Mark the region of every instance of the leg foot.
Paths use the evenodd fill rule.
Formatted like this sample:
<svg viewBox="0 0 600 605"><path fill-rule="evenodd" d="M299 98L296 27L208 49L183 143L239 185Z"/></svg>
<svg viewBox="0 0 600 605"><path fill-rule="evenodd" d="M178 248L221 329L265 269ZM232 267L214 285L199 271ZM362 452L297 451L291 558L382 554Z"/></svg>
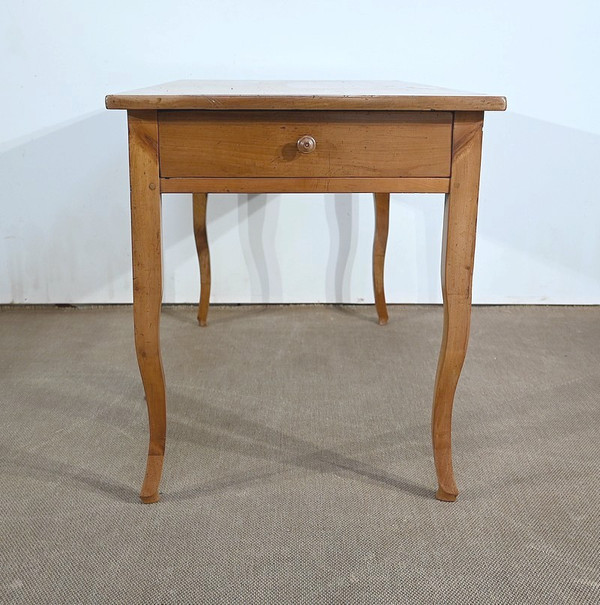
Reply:
<svg viewBox="0 0 600 605"><path fill-rule="evenodd" d="M454 502L456 500L458 493L449 493L445 491L440 487L439 487L436 493L436 499L442 501L450 502Z"/></svg>
<svg viewBox="0 0 600 605"><path fill-rule="evenodd" d="M143 503L153 503L159 501L159 485L161 477L164 458L164 455L148 455L146 471L142 488L140 494L140 498Z"/></svg>

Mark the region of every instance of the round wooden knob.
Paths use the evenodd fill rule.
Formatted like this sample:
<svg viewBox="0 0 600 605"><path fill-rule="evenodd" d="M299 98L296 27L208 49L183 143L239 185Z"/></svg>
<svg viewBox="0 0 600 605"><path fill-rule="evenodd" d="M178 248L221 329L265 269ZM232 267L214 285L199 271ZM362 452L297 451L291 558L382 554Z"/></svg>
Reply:
<svg viewBox="0 0 600 605"><path fill-rule="evenodd" d="M312 136L308 135L304 135L298 139L297 143L297 147L298 151L305 154L310 153L314 151L316 147L316 141Z"/></svg>

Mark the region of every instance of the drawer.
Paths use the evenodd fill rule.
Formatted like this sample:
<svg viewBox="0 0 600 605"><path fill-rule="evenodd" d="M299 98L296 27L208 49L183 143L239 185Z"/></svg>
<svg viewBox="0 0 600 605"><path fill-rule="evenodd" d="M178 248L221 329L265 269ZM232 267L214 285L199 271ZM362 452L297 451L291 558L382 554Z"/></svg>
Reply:
<svg viewBox="0 0 600 605"><path fill-rule="evenodd" d="M178 110L159 112L160 171L162 177L325 177L446 177L450 176L452 123L452 112L355 111L259 111Z"/></svg>

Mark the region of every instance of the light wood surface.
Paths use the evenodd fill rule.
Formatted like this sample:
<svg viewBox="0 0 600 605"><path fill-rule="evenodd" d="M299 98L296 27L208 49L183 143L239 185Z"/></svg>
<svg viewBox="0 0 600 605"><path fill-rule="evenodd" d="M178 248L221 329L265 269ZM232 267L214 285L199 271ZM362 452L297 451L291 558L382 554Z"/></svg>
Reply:
<svg viewBox="0 0 600 605"><path fill-rule="evenodd" d="M389 227L389 209L390 197L389 193L377 193L374 195L375 217L375 228L373 250L373 259L372 263L374 295L375 303L380 325L385 325L388 321L388 316L384 286L384 273L385 257Z"/></svg>
<svg viewBox="0 0 600 605"><path fill-rule="evenodd" d="M442 341L435 384L432 417L432 435L435 463L438 480L437 499L454 502L458 493L453 472L451 446L451 430L452 412L455 392L466 354L469 336L471 309L471 295L478 201L483 119L483 112L465 113L455 115L453 143L452 174L449 191L445 201L442 254L442 289L444 305L444 320Z"/></svg>
<svg viewBox="0 0 600 605"><path fill-rule="evenodd" d="M222 193L278 193L293 192L316 193L341 193L345 192L358 193L388 192L407 193L448 193L450 178L283 178L224 178L161 178L161 192L166 193L190 193L199 192Z"/></svg>
<svg viewBox="0 0 600 605"><path fill-rule="evenodd" d="M198 258L200 274L200 296L197 316L199 325L203 327L207 325L207 317L209 304L211 285L211 276L210 255L207 235L206 218L208 195L205 193L195 193L193 196L193 223L195 240Z"/></svg>
<svg viewBox="0 0 600 605"><path fill-rule="evenodd" d="M158 131L156 113L152 111L138 112L128 112L130 173L132 248L133 270L133 305L135 344L138 363L145 392L149 421L149 445L146 472L140 496L144 503L156 502L159 498L158 490L164 458L166 431L166 413L165 386L159 339L159 328L162 294L161 201L159 185L158 152Z"/></svg>
<svg viewBox="0 0 600 605"><path fill-rule="evenodd" d="M483 119L483 111L506 109L505 98L471 94L393 82L185 82L107 97L107 108L128 108L129 128L134 294L134 324L136 351L148 408L150 439L146 473L141 493L144 503L158 500L165 445L166 422L165 389L159 342L159 329L162 281L160 193L165 192L193 193L195 235L201 274L201 291L197 320L205 326L210 294L210 260L206 226L207 193L215 192L374 192L376 222L373 250L373 282L379 323L388 321L384 289L384 266L389 224L389 192L446 192L442 257L442 288L444 304L444 325L435 383L432 414L432 436L439 500L453 501L458 493L452 468L451 425L454 396L468 345Z"/></svg>
<svg viewBox="0 0 600 605"><path fill-rule="evenodd" d="M506 97L473 93L398 81L270 81L182 80L106 96L106 107L110 109L203 109L214 110L251 109L270 110L299 109L316 110L400 110L477 111L506 110Z"/></svg>
<svg viewBox="0 0 600 605"><path fill-rule="evenodd" d="M274 112L258 111L166 111L159 114L160 167L161 177L282 177L346 177L448 177L450 173L452 114L448 112L370 112L348 111L344 112L294 111ZM296 143L307 134L316 141L316 148L311 153L301 153Z"/></svg>

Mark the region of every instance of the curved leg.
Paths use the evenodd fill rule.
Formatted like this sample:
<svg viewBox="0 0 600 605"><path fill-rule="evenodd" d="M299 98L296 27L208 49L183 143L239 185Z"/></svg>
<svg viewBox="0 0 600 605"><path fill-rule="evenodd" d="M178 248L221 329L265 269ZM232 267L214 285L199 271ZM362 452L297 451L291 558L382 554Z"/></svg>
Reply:
<svg viewBox="0 0 600 605"><path fill-rule="evenodd" d="M456 112L454 124L452 158L452 174L449 191L445 201L444 226L442 252L442 289L444 305L444 321L442 343L439 358L435 385L432 418L432 433L434 457L438 481L437 499L445 501L454 501L458 493L453 473L451 447L451 424L454 396L467 350L470 326L472 277L475 243L482 133L483 114L478 112Z"/></svg>
<svg viewBox="0 0 600 605"><path fill-rule="evenodd" d="M158 502L165 447L166 419L165 384L159 343L159 326L162 296L161 205L157 148L158 129L156 111L129 111L128 115L130 156L131 208L133 273L133 304L135 343L138 363L145 393L149 420L149 445L146 472L140 496L144 503Z"/></svg>
<svg viewBox="0 0 600 605"><path fill-rule="evenodd" d="M385 325L388 321L388 315L385 297L384 286L384 272L385 256L389 227L389 207L390 193L374 193L375 211L375 229L373 249L373 282L375 303L380 325Z"/></svg>
<svg viewBox="0 0 600 605"><path fill-rule="evenodd" d="M195 193L193 196L193 213L194 233L200 271L200 280L201 284L200 293L200 297L197 316L200 326L206 326L210 295L211 283L210 257L206 227L206 215L208 194L204 193Z"/></svg>

